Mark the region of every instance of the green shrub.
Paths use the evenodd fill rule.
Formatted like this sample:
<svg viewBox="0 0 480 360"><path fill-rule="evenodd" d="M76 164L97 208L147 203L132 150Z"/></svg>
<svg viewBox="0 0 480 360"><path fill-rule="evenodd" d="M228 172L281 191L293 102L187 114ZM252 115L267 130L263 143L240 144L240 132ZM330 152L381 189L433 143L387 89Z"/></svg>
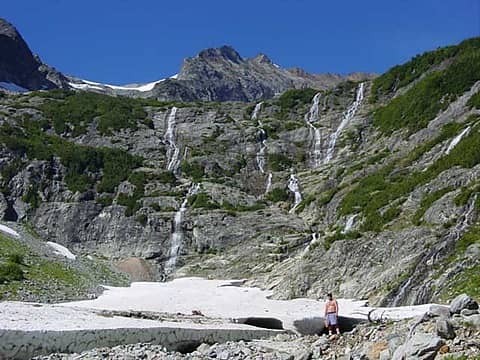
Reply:
<svg viewBox="0 0 480 360"><path fill-rule="evenodd" d="M456 245L456 254L463 254L469 246L475 243L480 243L480 225L476 224L478 225L473 226L465 233L463 235L457 242Z"/></svg>
<svg viewBox="0 0 480 360"><path fill-rule="evenodd" d="M266 194L265 199L275 203L280 202L287 201L289 196L288 191L284 188L273 188Z"/></svg>
<svg viewBox="0 0 480 360"><path fill-rule="evenodd" d="M315 196L311 194L309 194L303 198L301 202L297 205L295 209L295 213L298 214L300 213L315 200Z"/></svg>
<svg viewBox="0 0 480 360"><path fill-rule="evenodd" d="M240 212L255 211L260 210L265 208L265 204L261 202L256 202L255 204L251 205L243 205L239 204L235 206L229 202L227 201L223 201L221 205L221 208L230 212Z"/></svg>
<svg viewBox="0 0 480 360"><path fill-rule="evenodd" d="M463 53L455 58L452 64L442 71L434 72L426 76L405 93L391 100L389 104L380 108L375 111L373 124L386 133L390 133L395 130L403 128L407 128L411 134L425 127L441 110L445 110L449 104L471 87L476 81L480 80L480 50L476 49Z"/></svg>
<svg viewBox="0 0 480 360"><path fill-rule="evenodd" d="M143 108L144 103L136 99L121 97L113 97L105 95L88 92L64 92L61 97L56 97L56 100L47 100L40 106L40 110L53 121L53 126L57 134L63 134L69 129L73 129L73 136L81 135L86 132L86 128L94 119L98 118L98 129L101 134L109 134L113 131L129 128L135 130L137 127L137 121L147 121L147 114Z"/></svg>
<svg viewBox="0 0 480 360"><path fill-rule="evenodd" d="M7 256L7 261L12 263L20 265L24 265L24 258L25 260L24 254L18 253L12 253Z"/></svg>
<svg viewBox="0 0 480 360"><path fill-rule="evenodd" d="M103 195L98 197L95 201L103 207L106 207L111 205L113 201L113 196L109 194L103 194Z"/></svg>
<svg viewBox="0 0 480 360"><path fill-rule="evenodd" d="M141 205L139 201L138 202L139 197L135 195L131 195L123 194L124 193L118 195L117 202L118 204L126 207L125 211L125 215L129 217L130 216L134 215L141 207Z"/></svg>
<svg viewBox="0 0 480 360"><path fill-rule="evenodd" d="M272 153L268 154L268 164L269 168L273 171L281 171L289 169L293 164L293 161L287 156L283 154L279 153Z"/></svg>
<svg viewBox="0 0 480 360"><path fill-rule="evenodd" d="M20 264L8 261L8 262L1 264L0 265L0 284L7 283L14 281L20 281L24 279L24 272Z"/></svg>
<svg viewBox="0 0 480 360"><path fill-rule="evenodd" d="M395 90L403 87L409 84L418 78L435 65L439 64L445 60L453 57L459 54L480 48L480 38L472 38L464 41L458 45L445 47L416 56L406 63L402 65L398 65L392 68L385 73L374 80L372 87L370 101L373 102L377 101L379 97L391 95Z"/></svg>
<svg viewBox="0 0 480 360"><path fill-rule="evenodd" d="M475 127L468 136L464 137L456 147L447 155L440 158L430 166L422 171L410 172L393 172L394 168L403 162L400 161L386 166L374 173L361 179L356 187L345 196L340 204L339 215L347 215L356 212L363 211L365 220L362 226L362 230L366 231L370 230L379 231L387 219L386 219L379 214L379 210L386 206L394 200L405 196L411 192L418 186L422 185L430 181L436 177L442 172L454 166L459 166L465 168L471 168L480 162L480 154L477 150L480 146L480 134ZM412 159L411 153L406 160Z"/></svg>
<svg viewBox="0 0 480 360"><path fill-rule="evenodd" d="M189 162L185 160L183 160L180 165L180 168L182 172L185 176L189 177L195 182L200 182L203 178L205 175L205 171L204 167L200 162L196 161Z"/></svg>
<svg viewBox="0 0 480 360"><path fill-rule="evenodd" d="M317 200L317 204L320 208L321 207L327 204L332 200L333 196L337 193L338 189L339 188L335 188L327 190L321 194L320 195Z"/></svg>
<svg viewBox="0 0 480 360"><path fill-rule="evenodd" d="M421 225L421 219L425 213L431 206L434 202L438 200L444 195L449 192L453 191L453 187L450 186L445 188L438 190L432 193L427 194L423 197L419 209L415 213L412 220L413 223L418 226Z"/></svg>
<svg viewBox="0 0 480 360"><path fill-rule="evenodd" d="M204 192L200 192L194 195L193 195L188 198L188 202L192 209L196 209L201 208L209 210L218 209L220 208L220 206L217 202L213 201L212 200L208 194Z"/></svg>
<svg viewBox="0 0 480 360"><path fill-rule="evenodd" d="M41 202L41 198L38 192L38 190L36 186L32 185L30 185L27 190L27 192L23 195L22 199L24 202L29 204L33 209L37 209L40 206Z"/></svg>
<svg viewBox="0 0 480 360"><path fill-rule="evenodd" d="M148 220L148 216L145 214L140 214L138 215L137 215L135 219L137 219L135 220L144 226L146 225Z"/></svg>
<svg viewBox="0 0 480 360"><path fill-rule="evenodd" d="M337 230L334 234L326 237L324 241L324 246L325 250L329 250L331 246L335 241L347 239L356 239L360 237L361 237L361 233L357 231L352 231L344 233L339 230Z"/></svg>
<svg viewBox="0 0 480 360"><path fill-rule="evenodd" d="M38 124L26 122L24 130L6 125L0 126L0 141L12 151L17 152L19 157L26 155L28 158L48 161L57 156L66 168L65 182L70 190L82 192L93 187L100 180L97 188L98 192L113 192L116 186L127 178L134 168L138 167L144 162L142 158L131 155L125 151L119 149L103 148L95 148L76 144L55 136L51 136L44 133Z"/></svg>
<svg viewBox="0 0 480 360"><path fill-rule="evenodd" d="M303 89L294 89L288 90L281 95L276 103L280 106L282 112L290 110L297 106L311 103L313 98L319 91L315 89L309 88Z"/></svg>
<svg viewBox="0 0 480 360"><path fill-rule="evenodd" d="M472 194L480 192L480 185L477 185L473 187L464 187L462 188L460 193L455 197L454 201L456 206L463 206L467 204Z"/></svg>

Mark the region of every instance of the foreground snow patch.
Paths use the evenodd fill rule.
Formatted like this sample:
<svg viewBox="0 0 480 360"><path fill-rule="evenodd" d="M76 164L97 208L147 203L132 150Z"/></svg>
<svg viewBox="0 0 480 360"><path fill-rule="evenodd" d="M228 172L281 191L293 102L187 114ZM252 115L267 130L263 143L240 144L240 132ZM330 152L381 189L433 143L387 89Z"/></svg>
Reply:
<svg viewBox="0 0 480 360"><path fill-rule="evenodd" d="M0 82L0 88L2 88L12 92L18 92L22 93L24 92L28 92L29 90L18 85L14 83L6 82Z"/></svg>
<svg viewBox="0 0 480 360"><path fill-rule="evenodd" d="M47 242L48 245L54 249L54 253L65 257L69 259L74 260L76 259L76 257L70 250L63 246L57 243L53 242Z"/></svg>
<svg viewBox="0 0 480 360"><path fill-rule="evenodd" d="M281 320L285 329L294 329L293 321L300 319L323 316L325 302L311 299L275 300L268 299L274 292L254 288L234 286L240 282L220 280L207 280L199 278L183 278L164 283L142 282L134 283L129 287L108 287L100 297L94 300L65 303L63 306L125 311L130 310L190 314L194 309L209 317L231 318L264 317L275 318ZM357 319L365 320L370 312L372 318L377 318L397 320L418 316L428 311L430 305L390 308L372 308L366 306L366 301L343 299L338 299L340 316Z"/></svg>
<svg viewBox="0 0 480 360"><path fill-rule="evenodd" d="M12 236L18 238L20 237L19 233L7 226L0 224L0 232L2 232L4 233Z"/></svg>

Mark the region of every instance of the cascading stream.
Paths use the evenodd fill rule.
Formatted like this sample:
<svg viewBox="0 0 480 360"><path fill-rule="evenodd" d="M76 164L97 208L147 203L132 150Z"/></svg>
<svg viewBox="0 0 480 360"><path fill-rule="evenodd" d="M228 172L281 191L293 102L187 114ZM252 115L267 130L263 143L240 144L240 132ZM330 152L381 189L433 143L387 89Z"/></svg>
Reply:
<svg viewBox="0 0 480 360"><path fill-rule="evenodd" d="M358 214L353 214L355 215L352 215L347 219L345 227L343 231L341 232L344 233L344 234L350 231L353 227L355 219L356 218Z"/></svg>
<svg viewBox="0 0 480 360"><path fill-rule="evenodd" d="M470 126L469 126L466 128L458 135L451 141L445 153L446 154L448 155L453 149L462 139L465 136L470 132Z"/></svg>
<svg viewBox="0 0 480 360"><path fill-rule="evenodd" d="M312 238L308 245L307 246L304 250L302 254L302 256L306 256L309 252L312 246L314 246L320 239L317 233L313 233L311 234Z"/></svg>
<svg viewBox="0 0 480 360"><path fill-rule="evenodd" d="M263 103L264 102L259 102L261 103L256 104L251 116L251 120L257 121L260 132L260 139L261 143L260 148L256 155L257 166L261 173L265 174L266 157L267 149L267 134L263 127L263 123L260 121L259 116ZM265 190L264 194L267 194L271 187L272 179L272 173L269 173L267 177Z"/></svg>
<svg viewBox="0 0 480 360"><path fill-rule="evenodd" d="M352 105L350 106L344 114L343 118L339 126L335 132L331 135L328 146L326 156L324 162L326 163L330 162L333 157L335 146L338 138L343 130L355 115L364 98L364 83L361 83L358 88L356 94L356 98Z"/></svg>
<svg viewBox="0 0 480 360"><path fill-rule="evenodd" d="M264 195L268 193L271 187L272 183L272 177L273 177L272 173L269 173L267 177L266 186L265 192Z"/></svg>
<svg viewBox="0 0 480 360"><path fill-rule="evenodd" d="M288 184L288 189L292 192L294 193L294 198L295 196L293 207L289 210L291 211L288 212L293 213L298 205L302 200L302 196L300 191L299 182L295 175L291 173Z"/></svg>
<svg viewBox="0 0 480 360"><path fill-rule="evenodd" d="M171 244L170 248L169 257L165 265L164 271L166 275L171 274L175 270L178 257L182 244L184 235L183 230L183 225L184 215L187 209L188 202L188 198L198 192L200 185L193 183L189 189L186 196L179 209L175 214L174 218L173 227L173 231L171 237Z"/></svg>
<svg viewBox="0 0 480 360"><path fill-rule="evenodd" d="M319 117L319 102L321 97L321 93L317 93L312 100L312 104L309 111L305 116L305 121L310 129L310 133L313 138L313 147L311 151L311 163L314 168L320 165L322 156L321 141L321 131L313 125L313 122L317 121Z"/></svg>
<svg viewBox="0 0 480 360"><path fill-rule="evenodd" d="M167 120L167 129L164 136L164 139L168 146L167 153L167 170L175 172L180 164L179 158L179 154L180 150L176 144L175 141L176 114L178 109L174 106L171 110Z"/></svg>
<svg viewBox="0 0 480 360"><path fill-rule="evenodd" d="M251 120L258 122L258 127L260 131L260 148L256 155L257 166L261 173L265 175L265 169L264 171L266 160L265 154L267 147L266 141L267 135L260 120L257 118L260 112L263 104L263 102L259 102L255 107L251 116Z"/></svg>
<svg viewBox="0 0 480 360"><path fill-rule="evenodd" d="M257 103L253 111L251 116L251 120L256 120L258 119L258 115L261 110L261 108L263 104L263 102ZM261 124L259 121L259 125L261 126Z"/></svg>

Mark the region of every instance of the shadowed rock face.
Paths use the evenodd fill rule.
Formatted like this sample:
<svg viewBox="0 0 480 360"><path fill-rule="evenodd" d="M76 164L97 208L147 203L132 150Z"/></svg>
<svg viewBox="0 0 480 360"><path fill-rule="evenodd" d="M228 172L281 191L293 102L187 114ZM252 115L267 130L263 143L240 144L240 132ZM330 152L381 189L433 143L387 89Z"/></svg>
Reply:
<svg viewBox="0 0 480 360"><path fill-rule="evenodd" d="M43 64L38 57L34 56L26 43L16 29L4 19L0 19L0 82L12 83L29 90L48 89L62 87L65 81L64 77L53 69Z"/></svg>

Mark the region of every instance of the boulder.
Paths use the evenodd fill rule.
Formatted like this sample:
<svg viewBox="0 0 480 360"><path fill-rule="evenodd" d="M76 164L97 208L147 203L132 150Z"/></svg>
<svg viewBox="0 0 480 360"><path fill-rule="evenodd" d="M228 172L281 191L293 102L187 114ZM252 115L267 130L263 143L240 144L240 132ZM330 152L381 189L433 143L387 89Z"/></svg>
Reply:
<svg viewBox="0 0 480 360"><path fill-rule="evenodd" d="M479 307L478 303L466 294L462 294L458 296L451 302L450 307L450 311L452 314L456 314L460 313L463 309L467 309L474 310L478 309Z"/></svg>
<svg viewBox="0 0 480 360"><path fill-rule="evenodd" d="M393 360L433 360L441 346L444 345L444 341L439 337L434 335L423 333L416 333L401 346L397 349L393 355Z"/></svg>
<svg viewBox="0 0 480 360"><path fill-rule="evenodd" d="M479 314L479 311L477 310L463 309L462 311L461 309L460 315L465 316L470 316L474 315Z"/></svg>
<svg viewBox="0 0 480 360"><path fill-rule="evenodd" d="M437 335L444 339L454 339L456 335L453 327L450 321L446 319L438 319L436 323L436 331Z"/></svg>
<svg viewBox="0 0 480 360"><path fill-rule="evenodd" d="M477 315L472 315L464 318L466 323L467 323L473 326L478 329L480 329L480 314L475 314Z"/></svg>
<svg viewBox="0 0 480 360"><path fill-rule="evenodd" d="M450 309L448 306L436 305L432 305L429 310L428 313L429 316L433 317L448 318L451 316Z"/></svg>

